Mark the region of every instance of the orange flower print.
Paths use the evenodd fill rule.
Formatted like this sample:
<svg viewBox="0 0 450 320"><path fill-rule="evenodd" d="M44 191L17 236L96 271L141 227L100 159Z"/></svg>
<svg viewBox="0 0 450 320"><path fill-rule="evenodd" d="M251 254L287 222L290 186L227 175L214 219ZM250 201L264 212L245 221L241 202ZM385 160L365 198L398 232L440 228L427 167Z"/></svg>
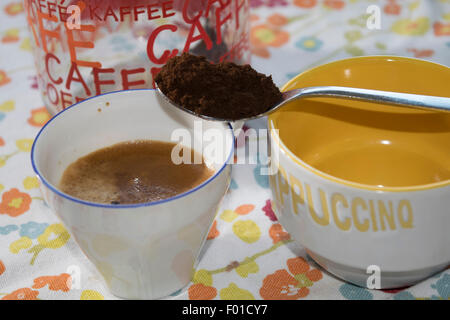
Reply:
<svg viewBox="0 0 450 320"><path fill-rule="evenodd" d="M12 217L16 217L24 213L29 210L30 204L32 200L30 196L26 193L20 192L18 189L14 188L2 194L2 200L0 203L0 214L7 214Z"/></svg>
<svg viewBox="0 0 450 320"><path fill-rule="evenodd" d="M412 48L408 49L408 51L414 53L414 57L419 58L431 57L434 53L434 50L430 49L425 49L423 50L419 49Z"/></svg>
<svg viewBox="0 0 450 320"><path fill-rule="evenodd" d="M450 23L445 23L437 22L433 24L434 34L437 36L450 36Z"/></svg>
<svg viewBox="0 0 450 320"><path fill-rule="evenodd" d="M269 230L269 235L273 241L274 244L280 241L290 240L290 234L285 231L284 230L281 225L277 223L277 224L272 225Z"/></svg>
<svg viewBox="0 0 450 320"><path fill-rule="evenodd" d="M39 295L39 291L36 291L29 288L22 288L17 290L16 290L9 294L4 296L1 300L37 300L37 296Z"/></svg>
<svg viewBox="0 0 450 320"><path fill-rule="evenodd" d="M220 234L220 233L217 229L217 221L215 220L210 230L209 231L207 238L207 240L210 240L215 238L219 236Z"/></svg>
<svg viewBox="0 0 450 320"><path fill-rule="evenodd" d="M1 42L4 43L9 43L16 42L20 40L19 35L20 30L16 28L12 29L7 30L1 39Z"/></svg>
<svg viewBox="0 0 450 320"><path fill-rule="evenodd" d="M389 3L385 5L384 9L383 9L386 14L395 15L399 15L401 11L401 6L394 1L396 0L389 0Z"/></svg>
<svg viewBox="0 0 450 320"><path fill-rule="evenodd" d="M0 275L2 275L5 271L6 267L5 269L4 263L0 260Z"/></svg>
<svg viewBox="0 0 450 320"><path fill-rule="evenodd" d="M189 287L188 291L188 295L190 300L211 300L217 296L217 289L213 287L204 285L205 284L200 283L196 283Z"/></svg>
<svg viewBox="0 0 450 320"><path fill-rule="evenodd" d="M294 5L303 8L311 8L317 5L317 0L294 0Z"/></svg>
<svg viewBox="0 0 450 320"><path fill-rule="evenodd" d="M267 21L273 25L276 26L282 26L288 23L289 22L288 18L280 14L276 13L268 17Z"/></svg>
<svg viewBox="0 0 450 320"><path fill-rule="evenodd" d="M331 9L338 10L342 9L345 5L345 2L342 0L325 0L324 3L325 6Z"/></svg>
<svg viewBox="0 0 450 320"><path fill-rule="evenodd" d="M254 14L250 14L249 19L252 23L253 22L259 20L259 16Z"/></svg>
<svg viewBox="0 0 450 320"><path fill-rule="evenodd" d="M234 210L237 214L241 215L245 215L251 212L255 207L254 205L250 204L245 204L238 207Z"/></svg>
<svg viewBox="0 0 450 320"><path fill-rule="evenodd" d="M255 46L251 48L252 55L253 54L262 58L268 58L270 57L270 53L269 50L265 47L257 47Z"/></svg>
<svg viewBox="0 0 450 320"><path fill-rule="evenodd" d="M396 33L401 35L414 36L419 36L423 35L427 33L430 27L430 22L428 17L422 16L424 17L419 17L413 20L413 19L406 18L400 19L393 23L391 30Z"/></svg>
<svg viewBox="0 0 450 320"><path fill-rule="evenodd" d="M266 46L279 47L288 42L289 38L289 33L285 31L279 30L276 28L272 28L267 25L260 25L252 28L250 37L253 45L260 46Z"/></svg>
<svg viewBox="0 0 450 320"><path fill-rule="evenodd" d="M70 275L66 273L63 273L58 276L44 276L34 279L34 283L32 287L34 289L39 289L44 287L48 285L49 290L55 291L59 291L60 290L64 292L68 292L70 290L71 286L71 282L72 280Z"/></svg>
<svg viewBox="0 0 450 320"><path fill-rule="evenodd" d="M253 27L250 32L250 40L252 47L252 53L261 57L267 58L270 56L270 52L267 49L267 47L279 47L283 45L289 41L289 33L285 31L279 29L278 27L267 24L264 24Z"/></svg>
<svg viewBox="0 0 450 320"><path fill-rule="evenodd" d="M19 41L19 37L16 36L6 35L5 36L1 38L1 42L4 43L10 43Z"/></svg>
<svg viewBox="0 0 450 320"><path fill-rule="evenodd" d="M316 282L323 278L320 270L316 269L310 269L310 266L303 257L295 257L287 260L288 271L284 269L278 270L276 272L265 277L260 292L261 297L266 300L294 300L306 297L309 293L309 288Z"/></svg>
<svg viewBox="0 0 450 320"><path fill-rule="evenodd" d="M31 110L31 115L29 119L27 120L30 125L38 127L42 127L51 117L45 107L35 109Z"/></svg>
<svg viewBox="0 0 450 320"><path fill-rule="evenodd" d="M13 2L9 4L4 8L4 9L7 14L13 16L23 12L24 10L22 3L23 2Z"/></svg>
<svg viewBox="0 0 450 320"><path fill-rule="evenodd" d="M1 70L0 71L0 86L7 84L12 80L7 76L7 75L5 71Z"/></svg>
<svg viewBox="0 0 450 320"><path fill-rule="evenodd" d="M0 138L0 147L5 145L5 142L3 138L1 136Z"/></svg>

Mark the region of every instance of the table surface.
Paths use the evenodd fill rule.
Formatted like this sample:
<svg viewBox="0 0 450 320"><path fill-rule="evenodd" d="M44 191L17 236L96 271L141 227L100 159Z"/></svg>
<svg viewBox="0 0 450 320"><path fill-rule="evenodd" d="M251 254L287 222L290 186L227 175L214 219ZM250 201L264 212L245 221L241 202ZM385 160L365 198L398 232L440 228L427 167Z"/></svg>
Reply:
<svg viewBox="0 0 450 320"><path fill-rule="evenodd" d="M0 3L0 242L0 299L116 299L106 288L99 274L52 212L44 203L30 163L30 150L34 137L49 117L43 105L37 86L25 16L20 1L5 0ZM172 295L171 299L448 299L450 294L450 273L449 269L414 286L400 290L369 290L357 287L337 279L312 262L302 247L293 242L277 221L271 209L267 177L259 175L258 165L241 165L234 168L231 188L224 200L203 249L193 282L185 289ZM298 73L313 66L343 58L362 55L397 55L426 59L450 66L450 0L399 0L383 1L349 0L251 0L252 11L251 20L252 65L259 71L272 74L277 85L281 85ZM382 11L381 30L366 29L365 9L372 4L379 4ZM80 276L78 281L67 281L75 271ZM259 121L248 124L252 126L262 126Z"/></svg>

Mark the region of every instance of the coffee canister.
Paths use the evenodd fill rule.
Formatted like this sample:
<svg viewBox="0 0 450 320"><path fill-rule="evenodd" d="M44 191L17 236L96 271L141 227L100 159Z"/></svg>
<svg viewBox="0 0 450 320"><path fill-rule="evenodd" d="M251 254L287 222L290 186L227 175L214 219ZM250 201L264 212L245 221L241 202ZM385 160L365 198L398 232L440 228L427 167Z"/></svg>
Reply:
<svg viewBox="0 0 450 320"><path fill-rule="evenodd" d="M231 61L239 64L248 63L250 58L249 41L249 0L241 0L73 0L65 1L43 0L24 0L26 15L31 36L35 63L38 75L38 82L44 102L49 112L53 115L73 104L90 97L112 91L154 87L154 77L170 57L186 52L206 56L211 62Z"/></svg>

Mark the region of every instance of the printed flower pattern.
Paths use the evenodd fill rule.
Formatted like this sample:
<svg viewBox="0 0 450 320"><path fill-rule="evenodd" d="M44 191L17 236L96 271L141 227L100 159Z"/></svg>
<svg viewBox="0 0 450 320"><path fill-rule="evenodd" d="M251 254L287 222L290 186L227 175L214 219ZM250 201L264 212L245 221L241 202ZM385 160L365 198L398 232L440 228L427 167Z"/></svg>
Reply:
<svg viewBox="0 0 450 320"><path fill-rule="evenodd" d="M32 241L30 238L26 237L21 237L21 238L11 243L9 248L10 252L15 254L19 253L22 249L27 249L31 247L32 245Z"/></svg>
<svg viewBox="0 0 450 320"><path fill-rule="evenodd" d="M322 279L322 272L317 269L311 269L309 265L304 258L300 257L288 259L287 264L289 272L285 269L279 270L265 277L260 292L261 298L268 300L294 300L305 297L309 294L310 290L314 283Z"/></svg>
<svg viewBox="0 0 450 320"><path fill-rule="evenodd" d="M450 22L448 23L437 22L433 24L434 34L437 36L450 36Z"/></svg>
<svg viewBox="0 0 450 320"><path fill-rule="evenodd" d="M1 38L1 42L4 43L13 43L19 41L20 38L19 35L20 30L16 28L12 29L9 29L5 32Z"/></svg>
<svg viewBox="0 0 450 320"><path fill-rule="evenodd" d="M8 100L0 104L0 111L5 112L9 112L14 110L15 108L15 102L12 100Z"/></svg>
<svg viewBox="0 0 450 320"><path fill-rule="evenodd" d="M235 235L241 239L243 241L247 243L253 243L259 240L261 233L259 226L252 220L241 220L234 223L232 228Z"/></svg>
<svg viewBox="0 0 450 320"><path fill-rule="evenodd" d="M40 245L45 246L43 247L49 248L56 249L61 247L67 242L70 237L69 233L67 231L62 224L58 223L59 224L53 224L46 228L43 234L40 235L37 239Z"/></svg>
<svg viewBox="0 0 450 320"><path fill-rule="evenodd" d="M206 286L201 283L197 283L189 287L188 291L188 295L190 300L210 300L214 299L217 295L217 289L211 286Z"/></svg>
<svg viewBox="0 0 450 320"><path fill-rule="evenodd" d="M234 210L224 210L220 215L220 219L227 222L230 222L234 220L240 216L243 216L248 214L254 210L255 206L252 204L244 204L240 206L239 206Z"/></svg>
<svg viewBox="0 0 450 320"><path fill-rule="evenodd" d="M272 25L275 26L280 26L280 27L287 24L289 21L289 20L286 16L276 13L268 17L267 21Z"/></svg>
<svg viewBox="0 0 450 320"><path fill-rule="evenodd" d="M98 291L92 290L85 290L81 293L80 300L104 300L104 296L100 293Z"/></svg>
<svg viewBox="0 0 450 320"><path fill-rule="evenodd" d="M37 178L38 177L34 177L28 176L23 181L23 185L26 190L29 190L34 189L39 187L39 182Z"/></svg>
<svg viewBox="0 0 450 320"><path fill-rule="evenodd" d="M343 297L350 300L371 300L373 299L373 295L369 290L350 284L347 283L342 285L339 289L339 290Z"/></svg>
<svg viewBox="0 0 450 320"><path fill-rule="evenodd" d="M209 231L207 238L207 240L210 240L216 238L220 235L220 233L217 228L217 221L215 220L210 230Z"/></svg>
<svg viewBox="0 0 450 320"><path fill-rule="evenodd" d="M290 234L285 231L281 225L282 224L276 224L272 225L269 230L269 235L273 241L274 244L280 241L284 241L289 240L291 239Z"/></svg>
<svg viewBox="0 0 450 320"><path fill-rule="evenodd" d="M16 141L16 145L19 150L23 152L30 152L32 147L33 141L32 139L20 139Z"/></svg>
<svg viewBox="0 0 450 320"><path fill-rule="evenodd" d="M397 20L392 26L392 31L396 33L401 35L414 36L420 36L425 34L429 30L430 26L430 22L428 17L421 17L414 20L409 18Z"/></svg>
<svg viewBox="0 0 450 320"><path fill-rule="evenodd" d="M252 260L248 257L244 259L242 263L237 263L235 269L236 273L240 276L244 278L247 278L249 274L256 273L258 273L260 269L259 268L258 264L253 260Z"/></svg>
<svg viewBox="0 0 450 320"><path fill-rule="evenodd" d="M38 294L39 296L39 291L33 290L29 288L22 288L14 291L9 294L5 295L2 299L3 300L37 300Z"/></svg>
<svg viewBox="0 0 450 320"><path fill-rule="evenodd" d="M234 283L230 283L229 286L220 290L220 296L221 300L255 300L254 296L253 295L250 291L240 288Z"/></svg>
<svg viewBox="0 0 450 320"><path fill-rule="evenodd" d="M421 49L412 48L408 49L408 51L414 53L414 57L419 58L431 57L434 53L434 50L430 49Z"/></svg>
<svg viewBox="0 0 450 320"><path fill-rule="evenodd" d="M45 107L35 109L31 110L31 114L27 121L30 125L38 127L42 127L51 117Z"/></svg>
<svg viewBox="0 0 450 320"><path fill-rule="evenodd" d="M0 203L0 214L6 214L12 217L16 217L24 213L29 210L32 199L27 193L20 192L18 189L14 188L2 194L2 199Z"/></svg>
<svg viewBox="0 0 450 320"><path fill-rule="evenodd" d="M249 0L251 8L257 8L262 6L266 6L270 8L277 7L283 7L288 5L288 2L285 0Z"/></svg>
<svg viewBox="0 0 450 320"><path fill-rule="evenodd" d="M402 7L394 0L388 0L388 4L385 5L383 10L386 14L391 15L398 15L401 13L401 9Z"/></svg>
<svg viewBox="0 0 450 320"><path fill-rule="evenodd" d="M32 288L35 289L39 289L44 287L48 285L49 290L56 291L60 291L67 292L70 290L71 286L71 277L68 273L63 273L57 276L42 276L35 279Z"/></svg>
<svg viewBox="0 0 450 320"><path fill-rule="evenodd" d="M6 269L4 264L2 260L0 260L0 276L4 273Z"/></svg>
<svg viewBox="0 0 450 320"><path fill-rule="evenodd" d="M294 0L293 3L295 6L303 8L311 8L317 5L317 0Z"/></svg>
<svg viewBox="0 0 450 320"><path fill-rule="evenodd" d="M265 205L262 209L266 216L272 221L277 221L277 219L272 207L272 203L270 199L268 200L266 200L266 204Z"/></svg>
<svg viewBox="0 0 450 320"><path fill-rule="evenodd" d="M19 233L21 237L27 237L31 239L35 239L39 236L44 233L49 224L45 223L37 223L33 221L29 222L21 225L21 227Z"/></svg>
<svg viewBox="0 0 450 320"><path fill-rule="evenodd" d="M21 238L11 243L9 249L11 253L17 254L24 250L28 253L33 254L29 265L34 265L34 264L39 253L45 249L56 249L60 248L66 244L70 237L70 235L63 225L59 223L46 226L48 224L29 223L21 226L21 235L24 234ZM33 240L37 238L37 244L33 245Z"/></svg>
<svg viewBox="0 0 450 320"><path fill-rule="evenodd" d="M0 227L0 235L7 235L12 232L20 229L19 228L17 225L8 225Z"/></svg>
<svg viewBox="0 0 450 320"><path fill-rule="evenodd" d="M443 273L442 275L438 275L438 279L436 283L431 285L431 288L436 290L437 294L432 296L432 299L445 300L450 300L450 274Z"/></svg>
<svg viewBox="0 0 450 320"><path fill-rule="evenodd" d="M322 41L315 37L304 37L297 41L295 45L300 48L307 51L311 51L313 52L319 50L323 43Z"/></svg>
<svg viewBox="0 0 450 320"><path fill-rule="evenodd" d="M200 283L205 285L206 286L212 286L213 282L213 280L212 276L210 272L204 269L200 269L194 273L193 280L191 280L195 283Z"/></svg>
<svg viewBox="0 0 450 320"><path fill-rule="evenodd" d="M12 2L5 6L4 11L9 15L14 16L19 14L23 12L24 10L22 2Z"/></svg>
<svg viewBox="0 0 450 320"><path fill-rule="evenodd" d="M0 86L2 86L8 84L10 81L11 83L11 78L9 78L6 72L2 70L0 70Z"/></svg>
<svg viewBox="0 0 450 320"><path fill-rule="evenodd" d="M267 47L281 47L289 41L290 36L287 31L282 30L282 27L288 23L288 20L285 16L278 14L270 16L267 20L267 23L263 24L257 25L251 28L250 35L250 40L252 48L252 52L256 55L261 57L266 58L270 57L270 53Z"/></svg>
<svg viewBox="0 0 450 320"><path fill-rule="evenodd" d="M324 2L324 6L330 9L336 10L340 10L344 8L345 4L346 3L342 0L325 0Z"/></svg>

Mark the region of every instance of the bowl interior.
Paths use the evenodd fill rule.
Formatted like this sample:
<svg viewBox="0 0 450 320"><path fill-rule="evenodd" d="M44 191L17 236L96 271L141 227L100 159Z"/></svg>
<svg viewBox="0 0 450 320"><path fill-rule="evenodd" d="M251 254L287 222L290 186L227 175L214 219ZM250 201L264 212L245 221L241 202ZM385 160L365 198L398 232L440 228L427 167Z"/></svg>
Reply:
<svg viewBox="0 0 450 320"><path fill-rule="evenodd" d="M153 90L133 90L111 93L99 96L86 100L59 113L42 129L35 141L32 154L32 160L36 171L44 181L57 190L62 175L67 166L82 156L99 149L116 143L133 140L146 139L180 143L202 154L207 165L217 173L225 166L233 150L233 135L228 126L220 123L205 122L172 107ZM210 137L207 142L204 137ZM214 174L209 180L214 179Z"/></svg>
<svg viewBox="0 0 450 320"><path fill-rule="evenodd" d="M379 187L408 187L447 182L450 178L450 113L425 111L364 102L329 98L308 98L294 102L271 115L268 123L279 131L281 143L301 161L327 175L355 183ZM284 86L283 91L303 87L329 85L354 87L450 97L450 69L444 66L410 58L374 56L348 59L335 62L312 69L294 78Z"/></svg>

